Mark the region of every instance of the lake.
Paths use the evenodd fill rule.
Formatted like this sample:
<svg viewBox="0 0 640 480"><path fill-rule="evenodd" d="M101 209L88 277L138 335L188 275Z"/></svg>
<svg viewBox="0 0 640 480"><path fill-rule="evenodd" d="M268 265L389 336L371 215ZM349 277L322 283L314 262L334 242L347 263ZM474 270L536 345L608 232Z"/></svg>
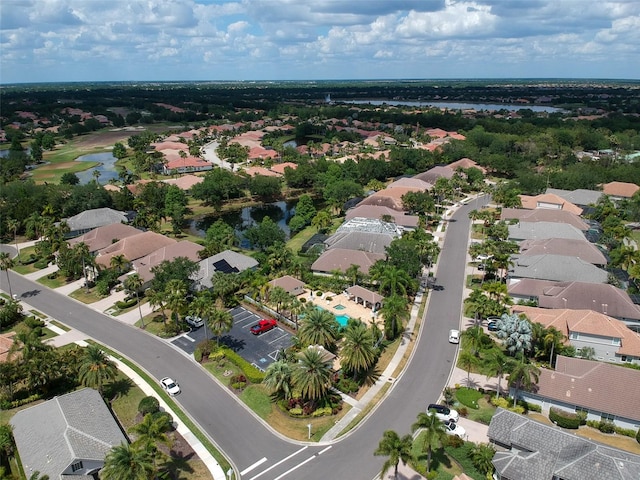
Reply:
<svg viewBox="0 0 640 480"><path fill-rule="evenodd" d="M99 165L81 172L77 172L76 174L80 181L80 184L86 184L94 179L93 172L94 170L98 170L101 174L98 180L103 185L107 183L112 179L118 179L118 172L115 165L116 159L111 152L104 152L102 153L89 154L78 157L75 161L98 162L101 164Z"/></svg>
<svg viewBox="0 0 640 480"><path fill-rule="evenodd" d="M515 111L523 109L529 109L535 112L546 112L550 113L563 112L564 110L555 107L539 105L504 104L472 103L450 102L424 101L406 101L384 100L371 100L367 99L353 100L342 100L336 99L335 103L356 104L363 104L363 103L380 106L384 104L396 106L400 105L413 106L430 106L440 108L445 108L453 110L468 110L473 109L477 111L483 110L492 111L504 109L510 111Z"/></svg>

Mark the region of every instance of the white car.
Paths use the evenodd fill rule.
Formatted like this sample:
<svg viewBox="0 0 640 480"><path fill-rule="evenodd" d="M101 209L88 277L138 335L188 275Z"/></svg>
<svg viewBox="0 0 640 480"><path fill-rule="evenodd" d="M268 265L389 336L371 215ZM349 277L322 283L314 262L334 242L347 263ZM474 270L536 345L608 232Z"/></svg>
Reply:
<svg viewBox="0 0 640 480"><path fill-rule="evenodd" d="M435 413L436 417L443 422L447 422L451 420L455 422L459 419L459 413L455 410L448 407L444 405L436 404L429 404L427 408L427 414Z"/></svg>
<svg viewBox="0 0 640 480"><path fill-rule="evenodd" d="M185 320L187 324L194 328L198 328L203 326L205 321L201 318L196 316L187 316L186 315Z"/></svg>
<svg viewBox="0 0 640 480"><path fill-rule="evenodd" d="M459 330L451 329L449 333L449 342L453 344L459 344L460 340L460 332Z"/></svg>
<svg viewBox="0 0 640 480"><path fill-rule="evenodd" d="M454 435L459 437L460 438L464 438L466 434L466 432L464 428L456 423L455 421L449 420L451 421L444 422L446 433L450 435Z"/></svg>
<svg viewBox="0 0 640 480"><path fill-rule="evenodd" d="M169 395L173 396L179 394L181 390L179 386L176 381L169 377L163 377L160 382L162 387Z"/></svg>

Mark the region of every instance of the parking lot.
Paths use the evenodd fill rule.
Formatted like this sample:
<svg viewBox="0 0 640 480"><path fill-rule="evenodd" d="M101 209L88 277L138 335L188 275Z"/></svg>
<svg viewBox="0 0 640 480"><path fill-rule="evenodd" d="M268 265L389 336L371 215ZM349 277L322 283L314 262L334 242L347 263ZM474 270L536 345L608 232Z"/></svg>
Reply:
<svg viewBox="0 0 640 480"><path fill-rule="evenodd" d="M246 360L263 371L272 363L277 360L280 351L291 345L291 334L279 327L273 329L260 335L254 335L250 333L250 327L258 322L262 317L240 306L229 310L235 320L231 331L220 338L220 342L230 347ZM174 338L171 343L192 355L197 345L205 339L205 326ZM207 329L207 337L213 338L211 331Z"/></svg>

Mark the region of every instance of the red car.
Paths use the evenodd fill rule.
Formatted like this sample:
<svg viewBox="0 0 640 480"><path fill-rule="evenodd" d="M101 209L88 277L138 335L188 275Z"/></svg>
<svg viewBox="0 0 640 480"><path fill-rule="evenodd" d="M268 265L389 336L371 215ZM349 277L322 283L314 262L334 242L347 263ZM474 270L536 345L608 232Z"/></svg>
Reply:
<svg viewBox="0 0 640 480"><path fill-rule="evenodd" d="M276 320L272 319L262 319L255 325L251 326L250 330L252 334L257 335L269 331L277 326Z"/></svg>

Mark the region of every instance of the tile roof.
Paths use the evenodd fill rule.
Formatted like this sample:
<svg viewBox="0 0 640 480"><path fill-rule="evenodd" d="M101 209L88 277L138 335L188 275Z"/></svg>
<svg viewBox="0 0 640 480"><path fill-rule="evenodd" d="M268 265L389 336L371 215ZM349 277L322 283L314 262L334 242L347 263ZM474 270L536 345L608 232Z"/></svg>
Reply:
<svg viewBox="0 0 640 480"><path fill-rule="evenodd" d="M581 189L571 190L573 191L551 188L547 188L545 193L558 195L564 199L579 206L584 206L592 204L596 204L602 195L602 192L593 190Z"/></svg>
<svg viewBox="0 0 640 480"><path fill-rule="evenodd" d="M387 248L396 237L387 233L378 233L355 231L346 231L344 232L337 232L325 240L324 242L327 249L343 249L357 251L361 251L379 254L385 254Z"/></svg>
<svg viewBox="0 0 640 480"><path fill-rule="evenodd" d="M455 170L449 166L436 166L424 172L416 175L413 178L419 179L431 184L435 185L438 178L444 177L445 178L450 179L455 175Z"/></svg>
<svg viewBox="0 0 640 480"><path fill-rule="evenodd" d="M102 226L117 223L128 222L128 218L125 212L119 211L109 208L99 208L84 211L67 219L66 222L71 231L84 230L90 230Z"/></svg>
<svg viewBox="0 0 640 480"><path fill-rule="evenodd" d="M468 169L469 168L475 168L479 169L482 173L486 174L486 169L475 162L471 159L465 157L449 164L449 167L455 170L458 168Z"/></svg>
<svg viewBox="0 0 640 480"><path fill-rule="evenodd" d="M268 282L273 287L279 287L283 288L286 292L290 293L294 292L299 289L304 288L305 283L290 275L286 275L281 277L274 279Z"/></svg>
<svg viewBox="0 0 640 480"><path fill-rule="evenodd" d="M259 175L269 177L278 177L282 176L279 173L272 171L267 168L263 167L249 167L241 169L248 175L254 177Z"/></svg>
<svg viewBox="0 0 640 480"><path fill-rule="evenodd" d="M311 270L319 272L328 273L338 270L344 273L353 264L358 265L362 274L368 274L370 268L376 261L385 259L387 255L354 250L350 250L339 248L333 248L324 252L311 266Z"/></svg>
<svg viewBox="0 0 640 480"><path fill-rule="evenodd" d="M358 218L381 219L385 216L391 217L396 225L404 227L413 228L417 227L419 222L419 217L414 215L408 215L404 213L384 206L370 205L364 205L360 204L354 208L350 209L346 212L345 221L349 221L353 218Z"/></svg>
<svg viewBox="0 0 640 480"><path fill-rule="evenodd" d="M590 228L588 224L577 215L566 210L544 209L533 209L533 210L514 208L502 208L500 219L505 220L517 219L522 222L547 222L564 223L572 225L581 231L585 231Z"/></svg>
<svg viewBox="0 0 640 480"><path fill-rule="evenodd" d="M361 286L357 285L352 286L347 288L346 292L353 296L361 298L373 305L380 303L384 300L383 296L375 292L369 290Z"/></svg>
<svg viewBox="0 0 640 480"><path fill-rule="evenodd" d="M387 188L376 192L363 200L357 205L367 205L384 206L399 211L403 211L404 209L402 199L401 199L404 194L414 191L423 191L414 187L396 187L392 188Z"/></svg>
<svg viewBox="0 0 640 480"><path fill-rule="evenodd" d="M519 244L521 256L542 255L546 254L555 255L570 256L578 258L586 262L596 265L606 265L608 261L604 254L593 244L585 240L579 240L555 238L531 240L524 240Z"/></svg>
<svg viewBox="0 0 640 480"><path fill-rule="evenodd" d="M553 308L588 309L600 311L607 305L606 310L607 315L620 319L640 320L640 307L634 304L626 292L612 285L581 282L561 282L543 281L528 279L523 279L515 283L509 284L508 291L509 295L537 297L540 308Z"/></svg>
<svg viewBox="0 0 640 480"><path fill-rule="evenodd" d="M16 413L10 421L13 428L13 433L25 472L40 471L40 475L47 475L52 479L60 478L63 471L75 461L86 460L94 460L99 463L103 461L108 451L114 446L128 442L97 390L86 388L66 394Z"/></svg>
<svg viewBox="0 0 640 480"><path fill-rule="evenodd" d="M175 185L182 190L189 190L195 185L203 182L205 177L190 174L186 174L174 179L167 179L162 182L171 185Z"/></svg>
<svg viewBox="0 0 640 480"><path fill-rule="evenodd" d="M217 268L227 265L233 269L235 269L239 272L254 268L258 266L258 261L246 255L230 250L224 250L224 251L200 261L199 264L199 269L192 278L198 284L200 288L212 288L211 278L219 269Z"/></svg>
<svg viewBox="0 0 640 480"><path fill-rule="evenodd" d="M292 162L283 162L285 163L276 164L270 167L270 170L284 176L284 172L286 168L290 168L294 170L296 170L298 166L298 165Z"/></svg>
<svg viewBox="0 0 640 480"><path fill-rule="evenodd" d="M13 337L15 336L15 332L7 332L9 333L0 334L0 362L6 361L8 357L9 352L14 342Z"/></svg>
<svg viewBox="0 0 640 480"><path fill-rule="evenodd" d="M565 480L632 480L640 478L640 456L609 447L566 432L557 427L545 425L510 411L498 408L489 425L488 436L492 442L506 446L509 450L496 452L493 461L497 474L506 479L521 480L551 480L556 477Z"/></svg>
<svg viewBox="0 0 640 480"><path fill-rule="evenodd" d="M604 194L612 196L617 197L631 198L640 188L639 186L633 183L623 182L619 182L616 181L601 185Z"/></svg>
<svg viewBox="0 0 640 480"><path fill-rule="evenodd" d="M151 281L155 276L150 270L159 265L164 261L171 261L179 257L184 257L195 262L199 262L200 258L198 254L204 247L193 242L187 240L169 244L145 256L134 261L132 265L133 269L142 279L144 283Z"/></svg>
<svg viewBox="0 0 640 480"><path fill-rule="evenodd" d="M111 258L118 255L123 255L128 261L132 262L149 254L163 247L177 242L176 240L151 231L146 231L120 240L101 250L96 259L96 263L109 269Z"/></svg>
<svg viewBox="0 0 640 480"><path fill-rule="evenodd" d="M605 283L608 279L608 272L597 267L576 257L560 255L545 255L513 255L511 259L514 265L509 268L508 276L512 278L531 278L543 280L562 281L566 281L579 280L583 282L596 283Z"/></svg>
<svg viewBox="0 0 640 480"><path fill-rule="evenodd" d="M535 209L540 208L551 209L555 209L555 208L568 211L577 215L582 214L583 209L557 195L544 193L536 196L519 195L522 204L522 208L527 209Z"/></svg>
<svg viewBox="0 0 640 480"><path fill-rule="evenodd" d="M117 241L135 235L142 233L140 230L132 226L120 223L116 223L108 225L102 226L92 230L79 237L71 239L67 243L72 246L78 243L85 243L89 248L89 252L94 252L99 251L113 244Z"/></svg>
<svg viewBox="0 0 640 480"><path fill-rule="evenodd" d="M513 240L541 239L546 238L562 238L582 240L586 239L585 235L578 229L571 225L562 223L544 222L519 222L517 225L508 225L509 234L509 238Z"/></svg>
<svg viewBox="0 0 640 480"><path fill-rule="evenodd" d="M391 188L406 187L411 188L416 190L413 191L428 191L434 188L432 184L420 179L416 178L403 177L389 184L386 188Z"/></svg>

